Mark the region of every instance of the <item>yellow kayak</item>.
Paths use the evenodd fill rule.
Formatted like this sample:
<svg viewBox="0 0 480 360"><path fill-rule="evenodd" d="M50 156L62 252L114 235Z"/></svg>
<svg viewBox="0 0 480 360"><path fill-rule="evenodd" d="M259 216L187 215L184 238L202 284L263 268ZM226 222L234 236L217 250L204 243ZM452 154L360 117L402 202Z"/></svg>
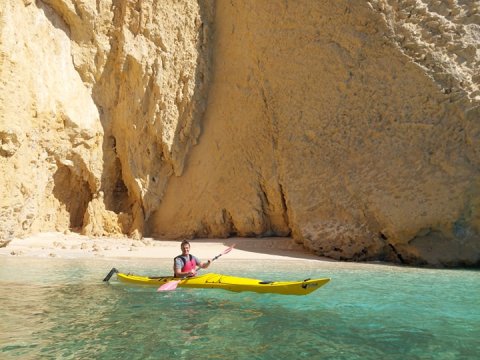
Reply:
<svg viewBox="0 0 480 360"><path fill-rule="evenodd" d="M226 275L211 273L188 278L179 279L172 276L150 277L123 273L119 272L113 268L103 281L108 281L115 272L119 281L140 285L148 285L158 287L169 282L174 281L178 282L177 286L187 288L199 288L222 289L237 292L248 291L260 293L268 293L288 295L306 295L318 289L330 281L330 278L309 279L298 281L264 281L256 279L238 277Z"/></svg>

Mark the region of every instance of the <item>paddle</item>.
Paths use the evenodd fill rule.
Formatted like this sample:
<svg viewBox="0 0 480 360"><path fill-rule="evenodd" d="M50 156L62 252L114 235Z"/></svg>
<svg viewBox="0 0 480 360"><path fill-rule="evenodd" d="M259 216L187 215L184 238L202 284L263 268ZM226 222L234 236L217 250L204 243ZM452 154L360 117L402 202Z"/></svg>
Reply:
<svg viewBox="0 0 480 360"><path fill-rule="evenodd" d="M176 289L178 285L183 279L179 280L176 280L170 281L164 284L157 289L157 292L166 291L171 291ZM228 248L221 253L214 257L211 261L212 262L219 258L221 256L230 252L234 248L235 244L234 244ZM201 270L201 268L200 267L195 270L197 271Z"/></svg>
<svg viewBox="0 0 480 360"><path fill-rule="evenodd" d="M104 282L108 282L113 275L113 274L118 273L118 270L116 268L112 268L105 278L103 280Z"/></svg>

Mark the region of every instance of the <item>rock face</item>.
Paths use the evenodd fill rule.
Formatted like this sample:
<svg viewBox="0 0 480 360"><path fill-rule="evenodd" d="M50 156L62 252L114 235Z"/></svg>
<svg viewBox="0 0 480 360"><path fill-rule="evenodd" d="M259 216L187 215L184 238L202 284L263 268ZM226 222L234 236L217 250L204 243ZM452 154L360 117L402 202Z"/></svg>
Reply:
<svg viewBox="0 0 480 360"><path fill-rule="evenodd" d="M0 170L0 236L5 239L38 231L71 229L90 235L117 235L166 237L289 236L319 254L342 260L383 260L406 263L454 266L480 264L480 4L463 1L380 0L362 1L184 1L4 0L0 5Z"/></svg>

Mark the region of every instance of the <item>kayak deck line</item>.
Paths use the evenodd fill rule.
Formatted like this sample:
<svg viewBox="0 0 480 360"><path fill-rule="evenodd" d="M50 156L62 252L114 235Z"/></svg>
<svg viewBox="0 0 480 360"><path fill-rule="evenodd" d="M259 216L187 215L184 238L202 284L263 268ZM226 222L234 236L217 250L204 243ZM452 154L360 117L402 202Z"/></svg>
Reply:
<svg viewBox="0 0 480 360"><path fill-rule="evenodd" d="M297 281L264 281L256 279L239 277L221 274L209 273L193 277L185 278L176 278L172 276L143 276L120 272L114 267L105 278L104 281L108 281L115 273L119 281L126 283L140 285L156 286L157 287L171 281L178 281L178 287L191 288L221 289L236 292L248 291L260 293L267 293L287 295L306 295L318 289L330 281L330 278L308 279Z"/></svg>

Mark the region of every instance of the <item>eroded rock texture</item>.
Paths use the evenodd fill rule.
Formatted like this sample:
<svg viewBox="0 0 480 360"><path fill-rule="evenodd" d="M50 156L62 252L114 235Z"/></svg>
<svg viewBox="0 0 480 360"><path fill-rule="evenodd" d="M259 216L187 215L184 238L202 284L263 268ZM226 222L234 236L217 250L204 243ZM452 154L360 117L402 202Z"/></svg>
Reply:
<svg viewBox="0 0 480 360"><path fill-rule="evenodd" d="M480 263L480 107L480 11L478 1L374 0L366 1L184 1L4 0L0 6L0 136L1 202L0 235L4 238L40 231L73 229L91 235L116 235L169 237L289 236L321 255L343 260L384 260L414 264L473 265Z"/></svg>

